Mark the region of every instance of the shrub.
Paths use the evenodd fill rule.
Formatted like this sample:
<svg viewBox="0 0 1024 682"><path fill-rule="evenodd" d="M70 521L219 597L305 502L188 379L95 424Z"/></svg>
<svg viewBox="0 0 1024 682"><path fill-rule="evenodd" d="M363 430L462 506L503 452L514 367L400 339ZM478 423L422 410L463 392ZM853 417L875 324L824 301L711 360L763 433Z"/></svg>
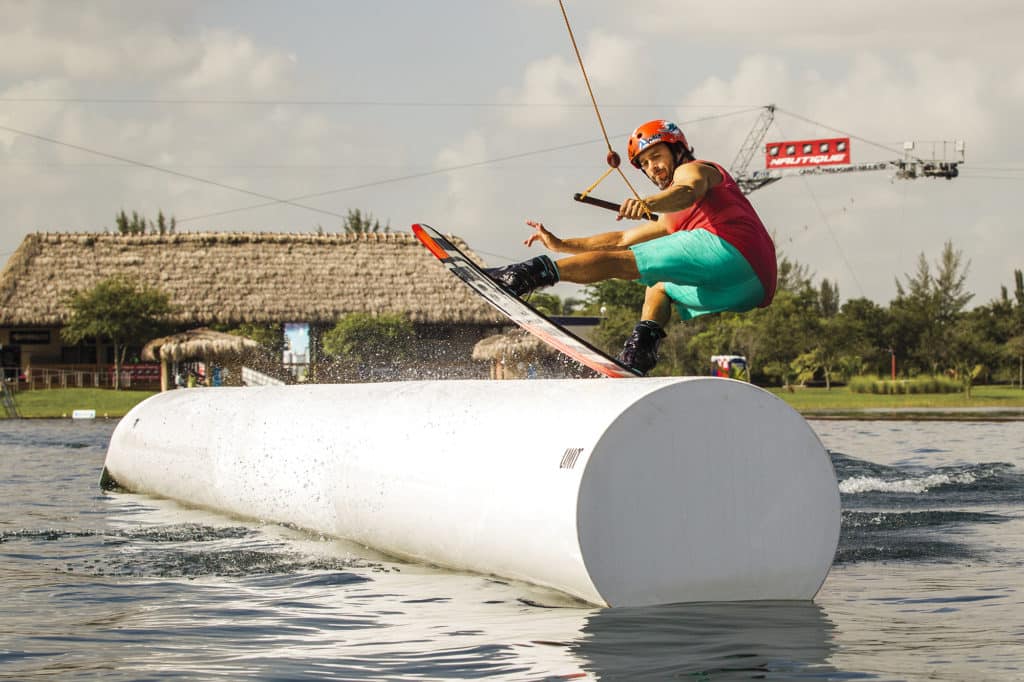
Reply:
<svg viewBox="0 0 1024 682"><path fill-rule="evenodd" d="M955 393L962 391L962 386L956 380L946 376L921 376L910 379L892 380L870 375L854 376L848 383L851 392L876 394L895 395Z"/></svg>
<svg viewBox="0 0 1024 682"><path fill-rule="evenodd" d="M366 381L393 371L395 367L410 356L416 339L414 325L402 314L383 314L376 316L364 313L354 313L345 317L323 335L323 349L325 354L340 362L345 369L342 373L359 380Z"/></svg>

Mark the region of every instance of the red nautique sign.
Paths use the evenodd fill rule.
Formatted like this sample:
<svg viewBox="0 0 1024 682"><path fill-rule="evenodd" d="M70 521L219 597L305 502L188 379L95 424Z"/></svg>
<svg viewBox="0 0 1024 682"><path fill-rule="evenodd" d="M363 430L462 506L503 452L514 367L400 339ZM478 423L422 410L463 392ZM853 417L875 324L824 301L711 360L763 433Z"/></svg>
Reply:
<svg viewBox="0 0 1024 682"><path fill-rule="evenodd" d="M850 164L850 137L829 138L766 143L765 147L766 169L778 169L816 166Z"/></svg>

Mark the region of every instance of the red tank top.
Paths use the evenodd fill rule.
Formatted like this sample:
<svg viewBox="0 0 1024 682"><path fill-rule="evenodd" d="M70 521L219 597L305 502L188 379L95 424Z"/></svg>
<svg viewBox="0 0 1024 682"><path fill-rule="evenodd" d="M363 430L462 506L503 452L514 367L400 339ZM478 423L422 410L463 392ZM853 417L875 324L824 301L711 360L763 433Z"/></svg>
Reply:
<svg viewBox="0 0 1024 682"><path fill-rule="evenodd" d="M762 222L736 182L723 167L713 162L699 160L694 162L712 166L720 172L723 179L721 183L707 191L704 197L691 207L667 216L670 222L669 232L703 229L719 236L739 251L748 262L761 282L766 294L759 307L766 307L771 303L776 289L777 277L777 262L774 244Z"/></svg>

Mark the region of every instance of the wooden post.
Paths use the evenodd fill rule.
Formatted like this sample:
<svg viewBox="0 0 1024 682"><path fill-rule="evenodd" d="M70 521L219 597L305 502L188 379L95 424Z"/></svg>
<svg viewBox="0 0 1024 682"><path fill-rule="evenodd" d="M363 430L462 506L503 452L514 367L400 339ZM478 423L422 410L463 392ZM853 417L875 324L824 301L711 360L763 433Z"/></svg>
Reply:
<svg viewBox="0 0 1024 682"><path fill-rule="evenodd" d="M161 352L160 367L160 380L161 392L169 391L169 372L168 363Z"/></svg>

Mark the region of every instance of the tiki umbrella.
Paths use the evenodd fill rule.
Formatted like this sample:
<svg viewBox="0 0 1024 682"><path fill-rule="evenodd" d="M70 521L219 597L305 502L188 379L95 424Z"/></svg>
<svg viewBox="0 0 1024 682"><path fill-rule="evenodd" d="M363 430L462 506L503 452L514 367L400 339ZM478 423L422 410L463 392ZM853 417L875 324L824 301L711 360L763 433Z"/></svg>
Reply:
<svg viewBox="0 0 1024 682"><path fill-rule="evenodd" d="M216 331L202 327L152 340L145 345L142 351L142 359L148 361L161 360L161 390L168 390L168 363L184 360L199 359L206 361L219 358L236 357L247 350L259 348L259 343L246 337Z"/></svg>
<svg viewBox="0 0 1024 682"><path fill-rule="evenodd" d="M553 357L558 355L558 351L531 334L518 329L514 329L504 333L485 338L475 344L471 359L479 361L491 361L491 378L511 378L521 375L516 366L519 362L530 363L545 357Z"/></svg>

